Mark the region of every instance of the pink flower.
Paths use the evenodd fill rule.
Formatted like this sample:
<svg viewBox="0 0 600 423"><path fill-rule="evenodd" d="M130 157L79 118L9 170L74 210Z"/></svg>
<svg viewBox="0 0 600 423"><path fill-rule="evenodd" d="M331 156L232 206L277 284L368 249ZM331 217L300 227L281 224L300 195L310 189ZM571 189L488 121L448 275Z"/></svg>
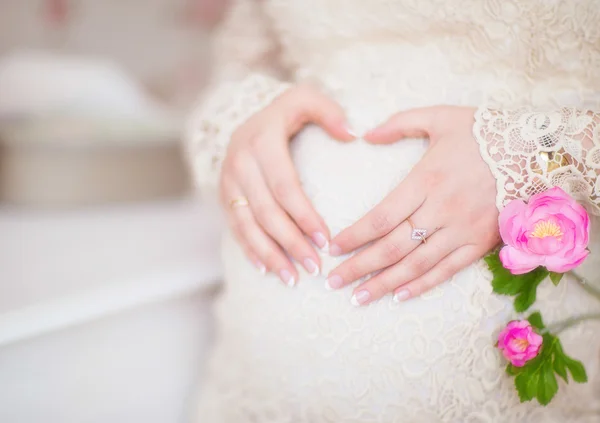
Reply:
<svg viewBox="0 0 600 423"><path fill-rule="evenodd" d="M590 221L586 210L560 188L556 187L542 193L532 196L528 204L520 200L512 200L501 212L499 218L500 233L505 245L500 252L500 259L506 269L510 270L512 274L523 274L531 271L540 266L544 266L550 271L558 273L564 273L580 265L589 253L587 246L589 241Z"/></svg>
<svg viewBox="0 0 600 423"><path fill-rule="evenodd" d="M524 366L526 362L536 357L541 347L543 340L542 336L536 333L530 324L526 319L521 321L512 321L503 329L498 338L498 347L502 352L505 358L511 362L513 366L520 367Z"/></svg>

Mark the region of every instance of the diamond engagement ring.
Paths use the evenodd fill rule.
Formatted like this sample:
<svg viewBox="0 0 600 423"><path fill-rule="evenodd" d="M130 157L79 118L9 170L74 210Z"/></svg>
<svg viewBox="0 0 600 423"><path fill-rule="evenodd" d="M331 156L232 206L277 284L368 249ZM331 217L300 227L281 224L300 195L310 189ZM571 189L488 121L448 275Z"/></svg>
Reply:
<svg viewBox="0 0 600 423"><path fill-rule="evenodd" d="M249 204L248 199L245 197L238 197L236 198L231 200L229 204L232 209L234 209L240 207L247 207Z"/></svg>
<svg viewBox="0 0 600 423"><path fill-rule="evenodd" d="M408 222L412 229L411 238L412 240L421 241L424 243L426 243L427 230L422 228L416 228L411 219L407 217L407 222Z"/></svg>

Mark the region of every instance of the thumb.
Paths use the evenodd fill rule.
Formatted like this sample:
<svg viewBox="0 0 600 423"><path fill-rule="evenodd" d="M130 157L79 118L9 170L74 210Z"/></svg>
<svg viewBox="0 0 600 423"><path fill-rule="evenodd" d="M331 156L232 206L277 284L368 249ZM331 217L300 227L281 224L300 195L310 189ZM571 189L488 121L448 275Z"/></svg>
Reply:
<svg viewBox="0 0 600 423"><path fill-rule="evenodd" d="M314 89L310 88L303 92L295 106L295 114L293 128L294 133L301 129L306 123L311 122L316 124L326 131L331 136L341 141L351 141L357 138L356 133L350 128L343 108L335 101L326 95Z"/></svg>
<svg viewBox="0 0 600 423"><path fill-rule="evenodd" d="M403 138L422 138L431 137L434 123L436 117L441 110L440 106L433 107L419 108L406 111L400 112L392 116L384 123L366 133L364 139L370 143L375 144L388 144L393 143Z"/></svg>

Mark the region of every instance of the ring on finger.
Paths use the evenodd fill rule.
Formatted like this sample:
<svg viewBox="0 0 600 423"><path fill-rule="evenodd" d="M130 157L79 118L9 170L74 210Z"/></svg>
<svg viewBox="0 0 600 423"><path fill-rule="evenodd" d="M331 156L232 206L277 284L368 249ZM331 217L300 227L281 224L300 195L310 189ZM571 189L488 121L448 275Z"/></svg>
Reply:
<svg viewBox="0 0 600 423"><path fill-rule="evenodd" d="M249 206L249 202L246 196L241 196L233 199L229 202L229 206L233 209L241 207L245 207Z"/></svg>
<svg viewBox="0 0 600 423"><path fill-rule="evenodd" d="M427 239L427 229L421 228L416 227L416 226L409 217L405 220L410 224L412 230L411 233L411 239L425 243L427 242L426 237Z"/></svg>

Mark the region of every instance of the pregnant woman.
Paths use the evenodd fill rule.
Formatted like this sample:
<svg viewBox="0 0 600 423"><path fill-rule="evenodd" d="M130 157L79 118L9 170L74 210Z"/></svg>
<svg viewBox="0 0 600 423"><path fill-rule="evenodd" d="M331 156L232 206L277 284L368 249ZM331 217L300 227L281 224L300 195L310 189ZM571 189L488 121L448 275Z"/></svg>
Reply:
<svg viewBox="0 0 600 423"><path fill-rule="evenodd" d="M498 209L509 202L559 185L598 216L600 209L600 0L234 0L215 40L216 66L213 82L190 120L187 139L188 154L199 186L217 189L230 226L223 243L225 286L217 306L218 335L200 405L199 422L213 423L520 422L597 422L600 405L600 324L591 321L561 334L566 352L585 363L590 383L565 385L547 408L532 402L521 404L494 343L500 329L513 314L510 298L491 293L491 276L480 259L498 243ZM572 279L556 287L547 282L540 287L537 304L549 322L598 309L599 304ZM597 274L600 245L589 245L592 252L582 269L590 279Z"/></svg>

